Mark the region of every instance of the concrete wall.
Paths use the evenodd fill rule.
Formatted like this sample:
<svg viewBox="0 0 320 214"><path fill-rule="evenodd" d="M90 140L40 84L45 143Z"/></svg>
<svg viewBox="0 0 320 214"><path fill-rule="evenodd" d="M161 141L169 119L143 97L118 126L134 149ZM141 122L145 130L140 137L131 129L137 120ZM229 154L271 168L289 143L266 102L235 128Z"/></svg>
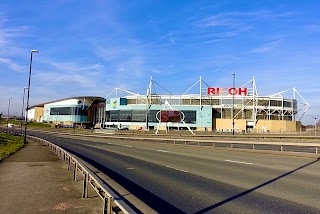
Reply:
<svg viewBox="0 0 320 214"><path fill-rule="evenodd" d="M258 120L258 121L256 125L256 132L259 133L269 132L272 133L294 132L295 132L299 131L301 126L301 122L295 121L276 120Z"/></svg>
<svg viewBox="0 0 320 214"><path fill-rule="evenodd" d="M295 132L299 131L301 126L301 122L295 121L273 120L258 120L256 126L252 131L252 132L257 133L285 133ZM231 132L232 130L232 119L222 119L218 118L217 117L216 122L217 131L222 132ZM242 132L242 130L246 130L246 122L248 122L244 119L236 119L234 120L235 124L235 132Z"/></svg>
<svg viewBox="0 0 320 214"><path fill-rule="evenodd" d="M35 120L37 122L43 122L44 114L44 108L42 107L35 107L34 121Z"/></svg>
<svg viewBox="0 0 320 214"><path fill-rule="evenodd" d="M232 119L225 119L217 118L216 121L216 127L217 131L222 132L232 132ZM236 119L234 120L235 126L234 124L235 132L239 133L243 131L241 130L246 130L246 120L244 119Z"/></svg>
<svg viewBox="0 0 320 214"><path fill-rule="evenodd" d="M28 113L27 118L29 120L34 120L35 116L35 108L31 108L33 109L28 109Z"/></svg>

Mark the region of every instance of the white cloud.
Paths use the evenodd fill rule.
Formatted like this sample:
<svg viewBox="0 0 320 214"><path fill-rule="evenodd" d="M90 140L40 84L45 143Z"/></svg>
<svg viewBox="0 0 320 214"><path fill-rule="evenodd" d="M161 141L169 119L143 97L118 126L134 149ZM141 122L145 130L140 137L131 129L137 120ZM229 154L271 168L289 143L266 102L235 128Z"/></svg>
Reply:
<svg viewBox="0 0 320 214"><path fill-rule="evenodd" d="M306 26L306 29L312 32L320 32L320 24L313 24Z"/></svg>
<svg viewBox="0 0 320 214"><path fill-rule="evenodd" d="M35 80L35 84L33 85L44 85L44 84L48 86L50 85L54 87L57 86L60 88L66 88L66 90L69 86L76 87L80 87L85 88L96 87L96 83L94 79L86 74L71 74L55 72L42 72L34 75Z"/></svg>
<svg viewBox="0 0 320 214"><path fill-rule="evenodd" d="M272 50L276 47L281 43L281 40L278 40L274 42L266 43L264 44L259 47L253 49L248 52L250 53L264 53L268 52Z"/></svg>
<svg viewBox="0 0 320 214"><path fill-rule="evenodd" d="M59 70L66 72L76 72L89 71L87 72L94 71L99 71L103 69L105 67L102 65L97 63L95 64L83 64L75 62L57 62L47 61L48 64Z"/></svg>
<svg viewBox="0 0 320 214"><path fill-rule="evenodd" d="M10 59L4 58L0 58L0 63L1 63L5 64L8 68L14 71L19 72L26 71L27 68L23 66L18 65L18 64Z"/></svg>

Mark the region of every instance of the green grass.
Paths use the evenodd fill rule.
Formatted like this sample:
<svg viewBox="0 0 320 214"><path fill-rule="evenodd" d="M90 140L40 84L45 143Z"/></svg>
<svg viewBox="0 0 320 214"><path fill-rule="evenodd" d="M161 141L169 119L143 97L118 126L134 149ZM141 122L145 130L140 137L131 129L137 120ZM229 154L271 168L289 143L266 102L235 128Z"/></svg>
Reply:
<svg viewBox="0 0 320 214"><path fill-rule="evenodd" d="M33 128L51 128L51 124L41 123L32 122L28 122L28 127ZM9 120L8 123L14 124L16 126L20 126L21 123L24 128L25 121L13 120ZM5 125L7 124L7 121L4 119L3 118L0 124Z"/></svg>
<svg viewBox="0 0 320 214"><path fill-rule="evenodd" d="M33 128L51 128L51 124L42 123L38 123L30 122L28 123L28 127ZM24 126L24 123L23 124Z"/></svg>
<svg viewBox="0 0 320 214"><path fill-rule="evenodd" d="M1 160L23 147L24 143L23 142L23 138L0 132L0 160Z"/></svg>

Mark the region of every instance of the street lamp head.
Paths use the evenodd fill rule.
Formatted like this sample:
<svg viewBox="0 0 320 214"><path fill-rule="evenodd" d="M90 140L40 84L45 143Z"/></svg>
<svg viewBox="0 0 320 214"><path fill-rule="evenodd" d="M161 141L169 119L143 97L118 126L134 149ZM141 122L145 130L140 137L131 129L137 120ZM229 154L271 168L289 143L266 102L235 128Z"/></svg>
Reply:
<svg viewBox="0 0 320 214"><path fill-rule="evenodd" d="M31 53L39 53L39 51L37 50L31 50Z"/></svg>

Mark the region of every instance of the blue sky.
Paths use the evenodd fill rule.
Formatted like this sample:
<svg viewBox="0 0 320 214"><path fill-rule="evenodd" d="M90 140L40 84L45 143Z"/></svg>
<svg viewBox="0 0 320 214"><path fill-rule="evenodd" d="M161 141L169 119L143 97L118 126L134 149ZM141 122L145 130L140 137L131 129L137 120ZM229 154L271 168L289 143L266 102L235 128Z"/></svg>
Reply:
<svg viewBox="0 0 320 214"><path fill-rule="evenodd" d="M24 1L12 0L1 0L0 5L0 112L7 112L9 98L12 98L10 111L21 115L23 87L27 86L31 48L41 52L33 55L33 59L30 102L31 105L68 97L89 95L106 97L116 86L145 95L150 77L174 94L182 94L196 82L200 76L212 87L232 87L232 73L236 73L236 84L239 86L247 82L254 76L256 80L259 95L267 95L295 87L310 106L302 120L304 124L313 124L313 117L320 118L319 82L320 52L320 2L316 0L304 1L287 0L227 1L149 0L132 1L126 0L92 0L88 1L64 0L28 0Z"/></svg>

